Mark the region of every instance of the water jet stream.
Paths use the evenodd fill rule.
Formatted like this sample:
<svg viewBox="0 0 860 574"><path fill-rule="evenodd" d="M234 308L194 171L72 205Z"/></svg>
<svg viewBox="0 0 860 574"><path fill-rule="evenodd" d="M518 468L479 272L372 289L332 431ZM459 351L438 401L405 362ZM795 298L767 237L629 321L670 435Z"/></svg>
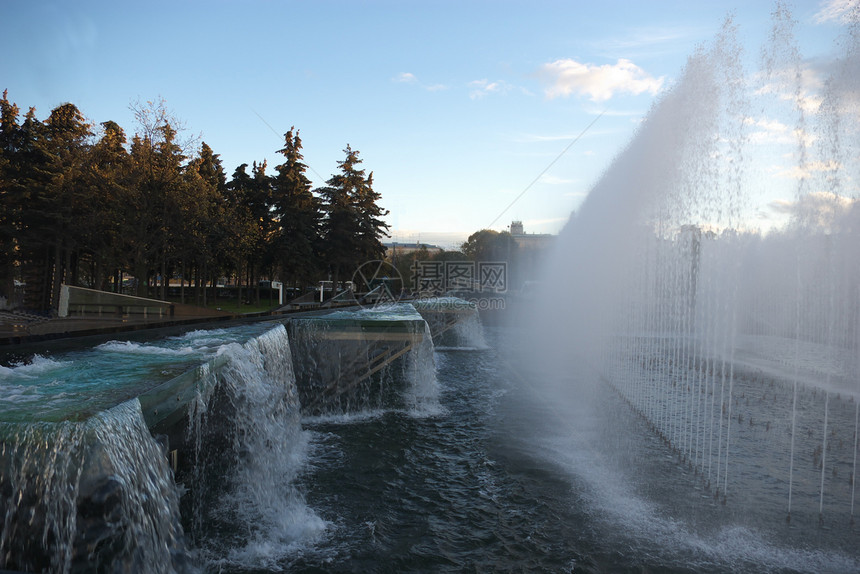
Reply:
<svg viewBox="0 0 860 574"><path fill-rule="evenodd" d="M763 50L761 71L748 72L731 18L712 44L691 55L679 81L658 100L635 136L605 172L563 230L544 282L552 289L564 284L567 296L562 304L548 292L534 311L536 340L531 348L538 361L552 366L557 379L594 369L667 446L686 473L691 471L717 501L748 513L737 521L797 541L797 532L813 532L817 545L856 549L858 533L852 529L858 437L860 310L856 287L860 277L860 204L854 179L859 167L855 149L860 146L857 91L858 34L844 36L838 61L817 66L821 95L813 93L810 66L797 49L792 16L780 3L775 12L772 34ZM789 216L767 229L759 229L759 214L777 203L770 194L781 184ZM786 140L762 145L767 134L758 127L784 121ZM575 385L555 389L558 400L578 400L582 390ZM767 170L776 155L788 159L779 178Z"/></svg>

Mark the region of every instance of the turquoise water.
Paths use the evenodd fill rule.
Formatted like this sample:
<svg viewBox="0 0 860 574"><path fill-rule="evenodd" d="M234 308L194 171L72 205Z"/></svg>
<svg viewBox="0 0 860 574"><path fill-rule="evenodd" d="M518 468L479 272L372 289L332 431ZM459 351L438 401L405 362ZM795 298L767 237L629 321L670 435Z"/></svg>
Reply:
<svg viewBox="0 0 860 574"><path fill-rule="evenodd" d="M311 318L315 320L385 321L408 320L422 320L421 316L413 305L408 303L392 303L354 310L341 310Z"/></svg>
<svg viewBox="0 0 860 574"><path fill-rule="evenodd" d="M7 422L82 420L147 391L207 361L216 355L222 346L229 343L242 343L272 328L275 323L263 322L228 328L193 330L180 335L144 342L113 340L88 349L52 354L37 355L27 360L0 367L0 420Z"/></svg>

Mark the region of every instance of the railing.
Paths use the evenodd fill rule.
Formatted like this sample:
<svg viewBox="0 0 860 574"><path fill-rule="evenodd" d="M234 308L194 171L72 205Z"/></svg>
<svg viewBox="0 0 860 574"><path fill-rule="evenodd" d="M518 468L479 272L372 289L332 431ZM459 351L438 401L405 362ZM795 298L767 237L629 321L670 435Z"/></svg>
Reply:
<svg viewBox="0 0 860 574"><path fill-rule="evenodd" d="M140 314L144 317L171 317L174 313L174 306L170 302L101 291L62 284L58 309L58 317L66 317L74 315L121 316L129 314Z"/></svg>

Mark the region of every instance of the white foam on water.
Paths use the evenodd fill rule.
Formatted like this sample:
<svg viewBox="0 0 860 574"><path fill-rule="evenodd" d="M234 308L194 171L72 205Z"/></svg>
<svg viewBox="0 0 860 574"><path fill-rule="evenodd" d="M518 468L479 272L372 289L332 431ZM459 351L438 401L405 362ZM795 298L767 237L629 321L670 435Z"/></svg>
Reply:
<svg viewBox="0 0 860 574"><path fill-rule="evenodd" d="M476 310L470 316L456 324L453 329L454 334L462 347L479 350L486 350L490 348L486 340L482 324Z"/></svg>
<svg viewBox="0 0 860 574"><path fill-rule="evenodd" d="M29 362L16 363L9 367L0 367L0 403L13 404L26 406L31 404L36 405L46 404L51 405L62 403L67 394L63 392L46 396L39 387L39 381L49 380L55 376L59 379L54 383L45 383L46 386L61 385L62 372L73 364L68 361L62 361L37 355Z"/></svg>
<svg viewBox="0 0 860 574"><path fill-rule="evenodd" d="M0 395L4 402L15 402L31 400L27 392L28 388L23 386L15 385L11 385L7 383L0 383Z"/></svg>
<svg viewBox="0 0 860 574"><path fill-rule="evenodd" d="M786 570L804 572L852 572L860 570L860 559L835 551L800 548L773 540L771 535L753 528L730 523L701 531L686 518L667 515L664 508L654 501L637 494L634 477L638 472L636 468L620 469L606 443L605 426L596 422L600 414L593 411L586 400L559 401L557 397L543 395L544 413L553 420L540 428L555 428L551 432L532 437L534 454L558 466L585 488L587 493L578 498L587 504L600 532L601 539L608 548L626 548L632 561L640 561L646 556L654 562L677 568L721 570L736 572L774 572Z"/></svg>
<svg viewBox="0 0 860 574"><path fill-rule="evenodd" d="M168 341L176 342L180 344L185 343L189 346L200 351L213 351L225 344L238 341L242 327L236 329L200 329L187 332L181 335L169 338ZM246 329L251 329L255 327L252 326L245 326Z"/></svg>
<svg viewBox="0 0 860 574"><path fill-rule="evenodd" d="M309 425L348 425L377 420L386 414L387 411L382 409L370 409L368 410L345 413L336 413L302 417L302 423Z"/></svg>
<svg viewBox="0 0 860 574"><path fill-rule="evenodd" d="M8 367L0 366L0 385L6 382L17 379L27 379L41 377L52 371L61 369L69 366L72 362L58 360L38 355L34 355L30 361L15 363Z"/></svg>
<svg viewBox="0 0 860 574"><path fill-rule="evenodd" d="M306 463L309 434L301 429L300 410L286 329L281 325L242 345L232 343L219 348L219 354L229 358L217 375L221 389L229 399L231 412L224 420L210 420L205 424L218 425L229 438L232 462L225 478L229 486L212 511L212 518L241 533L218 547L208 546L205 551L207 563L211 565L231 564L247 568L272 568L297 548L314 541L326 531L328 524L309 508L293 481ZM217 414L205 412L210 407L204 403L198 421Z"/></svg>
<svg viewBox="0 0 860 574"><path fill-rule="evenodd" d="M185 346L178 348L170 348L151 344L128 341L111 341L97 346L96 349L108 353L117 353L141 355L183 356L186 356L198 352L193 346Z"/></svg>
<svg viewBox="0 0 860 574"><path fill-rule="evenodd" d="M170 338L180 340L214 340L220 337L224 337L230 333L227 329L201 329L189 331L177 336Z"/></svg>

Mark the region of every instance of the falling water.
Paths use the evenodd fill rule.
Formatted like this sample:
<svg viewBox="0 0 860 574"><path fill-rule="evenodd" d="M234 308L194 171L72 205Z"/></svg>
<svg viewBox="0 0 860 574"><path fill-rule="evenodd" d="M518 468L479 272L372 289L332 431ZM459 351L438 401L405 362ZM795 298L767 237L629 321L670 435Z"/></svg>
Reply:
<svg viewBox="0 0 860 574"><path fill-rule="evenodd" d="M144 342L116 341L51 357L39 357L3 368L4 422L0 423L0 513L4 524L0 542L0 567L33 571L74 572L103 567L120 571L183 572L191 563L264 565L290 548L313 539L326 525L307 506L292 482L304 458L306 438L301 429L300 412L287 333L282 325L259 323L231 328L188 332L183 335ZM190 427L182 433L180 421L161 428L165 409L184 409L179 383L191 382L198 395L188 408ZM111 401L137 394L141 396L107 409ZM148 426L154 424L168 434L153 437ZM177 486L167 460L175 464ZM146 422L140 405L145 399L146 409Z"/></svg>
<svg viewBox="0 0 860 574"><path fill-rule="evenodd" d="M855 401L855 415L854 430L853 451L853 455L850 478L851 490L851 524L854 525L854 506L855 496L856 474L857 461L858 441L858 426L860 426L860 401Z"/></svg>
<svg viewBox="0 0 860 574"><path fill-rule="evenodd" d="M436 350L460 350L465 351L486 350L488 346L484 335L483 326L475 303L455 297L443 296L417 299L411 303L427 322L431 331L435 333L433 342Z"/></svg>
<svg viewBox="0 0 860 574"><path fill-rule="evenodd" d="M749 72L734 22L729 18L713 43L692 54L679 80L654 106L634 138L605 173L563 231L546 283L569 286L563 301L547 296L551 304L536 308L534 326L541 334L530 348L539 362L552 366L558 380L593 369L667 445L682 472L695 476L704 498L746 510L737 523L778 528L789 538L815 530L817 544L855 548L858 534L848 527L853 514L854 471L857 452L857 402L860 398L857 284L860 276L856 177L858 133L857 28L840 40L841 58L816 70L823 77L823 95L813 94L809 66L797 49L791 16L780 4L774 15L774 29L763 52L764 71ZM759 217L771 205L787 213L782 222L761 230ZM771 174L767 165L785 159L778 146L788 147L792 160L780 175ZM554 391L560 399L581 400L587 390L576 386ZM783 126L788 143L762 144L775 125ZM771 195L781 185L783 200ZM785 527L786 507L792 520Z"/></svg>
<svg viewBox="0 0 860 574"><path fill-rule="evenodd" d="M300 405L293 372L291 351L285 327L279 326L243 344L231 343L219 349L219 356L226 361L223 366L206 374L199 395L190 408L190 434L193 444L191 468L178 474L177 480L187 480L191 492L182 512L190 516L190 531L207 564L214 566L266 567L297 547L312 541L325 530L326 524L307 506L301 493L294 485L294 480L304 461L307 438L301 427Z"/></svg>
<svg viewBox="0 0 860 574"><path fill-rule="evenodd" d="M25 571L77 572L116 571L181 572L188 568L183 530L179 519L178 496L163 449L150 435L142 416L139 402L134 399L81 422L16 424L0 423L0 515L3 527L0 536L0 568Z"/></svg>
<svg viewBox="0 0 860 574"><path fill-rule="evenodd" d="M320 320L300 321L297 347L304 353L297 361L285 326L274 322L187 333L181 336L144 342L119 341L3 367L3 396L9 404L0 427L0 517L4 526L0 538L0 568L58 572L77 572L102 567L126 571L179 572L201 566L208 570L276 569L327 535L330 525L308 506L298 480L306 465L309 433L302 429L302 407L293 364L313 383L349 384L348 375L356 376L358 385L337 407L347 413L371 409L395 409L419 420L439 414L434 352L429 326L410 304L384 308L331 314ZM141 396L105 410L110 401L136 393ZM338 378L321 380L333 368ZM95 402L87 396L100 389ZM42 416L44 422L26 423Z"/></svg>
<svg viewBox="0 0 860 574"><path fill-rule="evenodd" d="M353 311L340 311L313 317L292 319L288 323L293 350L293 360L303 412L310 415L351 413L376 410L397 409L419 412L431 412L438 407L438 390L433 363L433 343L427 323L411 304L395 304Z"/></svg>
<svg viewBox="0 0 860 574"><path fill-rule="evenodd" d="M454 329L454 335L457 342L454 348L469 350L486 350L488 345L484 335L483 326L481 322L477 310L467 318L457 323Z"/></svg>

